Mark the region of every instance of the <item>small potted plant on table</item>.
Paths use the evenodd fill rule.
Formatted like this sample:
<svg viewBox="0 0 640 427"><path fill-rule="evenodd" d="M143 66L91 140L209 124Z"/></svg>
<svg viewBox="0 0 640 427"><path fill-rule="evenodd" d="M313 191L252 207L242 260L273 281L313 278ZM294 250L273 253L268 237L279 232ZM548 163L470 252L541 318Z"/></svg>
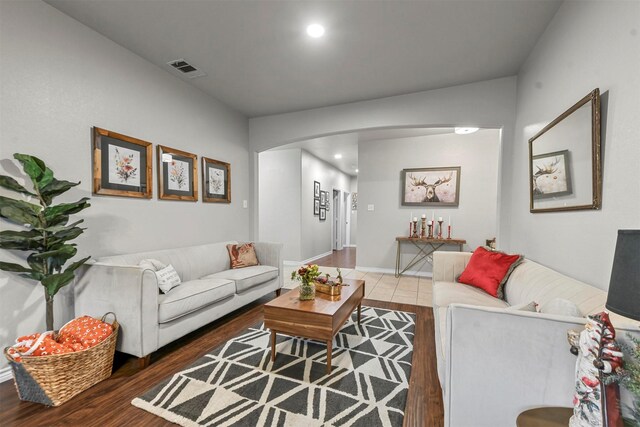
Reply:
<svg viewBox="0 0 640 427"><path fill-rule="evenodd" d="M291 275L291 280L297 280L301 282L299 300L311 300L315 299L315 287L314 280L321 275L317 265L313 264L301 266L298 270L294 270Z"/></svg>

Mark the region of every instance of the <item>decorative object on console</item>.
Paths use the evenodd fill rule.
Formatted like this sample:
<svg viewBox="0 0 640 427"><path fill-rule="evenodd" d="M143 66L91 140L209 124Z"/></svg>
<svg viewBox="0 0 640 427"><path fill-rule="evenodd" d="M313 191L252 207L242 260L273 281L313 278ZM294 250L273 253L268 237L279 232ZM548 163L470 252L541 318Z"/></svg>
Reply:
<svg viewBox="0 0 640 427"><path fill-rule="evenodd" d="M432 239L434 238L434 226L433 221L430 220L428 223L428 234L427 238Z"/></svg>
<svg viewBox="0 0 640 427"><path fill-rule="evenodd" d="M421 219L421 232L420 236L421 238L425 238L426 236L426 217L424 214L423 217Z"/></svg>
<svg viewBox="0 0 640 427"><path fill-rule="evenodd" d="M601 208L602 178L600 132L600 90L596 88L545 127L529 140L529 172L530 194L530 213L559 211L597 209ZM583 160L572 165L571 158Z"/></svg>
<svg viewBox="0 0 640 427"><path fill-rule="evenodd" d="M606 312L602 312L588 317L588 322L576 342L576 333L568 334L572 353L578 356L576 364L576 391L574 397L574 413L569 423L570 427L596 426L615 427L622 427L623 423L619 405L619 391L618 384L612 383L607 385L607 377L616 372L622 366L622 354L618 345L615 341L615 331Z"/></svg>
<svg viewBox="0 0 640 427"><path fill-rule="evenodd" d="M457 279L458 282L480 288L492 296L497 298L504 299L503 287L512 272L525 258L521 255L510 255L499 252L495 252L489 251L482 247L478 247L473 253L466 267L462 273Z"/></svg>
<svg viewBox="0 0 640 427"><path fill-rule="evenodd" d="M205 157L202 157L202 176L203 186L202 191L203 195L202 202L210 202L231 203L231 187L230 164L220 161Z"/></svg>
<svg viewBox="0 0 640 427"><path fill-rule="evenodd" d="M442 239L443 235L443 229L442 231L443 222L442 217L439 217L438 223L439 225L437 238L440 239Z"/></svg>
<svg viewBox="0 0 640 427"><path fill-rule="evenodd" d="M460 182L460 177L461 167L443 167L441 168L422 168L404 169L402 172L402 194L401 205L438 206L458 206L459 202Z"/></svg>
<svg viewBox="0 0 640 427"><path fill-rule="evenodd" d="M32 188L28 189L19 184L15 179L8 176L0 175L0 187L28 196L28 200L35 199L38 204L30 203L23 200L0 196L0 217L8 221L28 229L23 231L9 230L0 231L0 249L15 250L31 252L27 259L28 267L16 263L0 262L0 270L18 273L25 277L38 281L45 289L46 313L46 330L54 330L53 305L54 297L59 290L73 281L75 277L75 271L88 260L89 256L72 263L63 270L63 265L77 254L76 245L67 243L81 235L85 229L78 226L85 220L79 220L68 225L70 215L77 213L89 207L89 198L84 197L75 202L52 205L53 199L80 184L56 179L52 170L41 160L33 156L15 153L14 158L19 161L24 172L31 180Z"/></svg>
<svg viewBox="0 0 640 427"><path fill-rule="evenodd" d="M246 243L241 245L232 244L228 244L227 247L230 259L230 268L235 269L258 265L259 264L253 243Z"/></svg>
<svg viewBox="0 0 640 427"><path fill-rule="evenodd" d="M297 270L294 270L291 274L291 280L297 280L301 282L299 300L311 300L315 299L315 287L314 283L315 279L321 275L318 266L314 264L307 264L309 265L304 265Z"/></svg>
<svg viewBox="0 0 640 427"><path fill-rule="evenodd" d="M157 150L158 176L159 199L166 200L193 201L198 201L197 155L180 150L158 145Z"/></svg>
<svg viewBox="0 0 640 427"><path fill-rule="evenodd" d="M142 198L152 198L152 143L96 127L93 127L92 151L93 173L93 194Z"/></svg>
<svg viewBox="0 0 640 427"><path fill-rule="evenodd" d="M606 304L606 308L613 312L632 319L640 321L640 230L619 230L617 240L610 282Z"/></svg>

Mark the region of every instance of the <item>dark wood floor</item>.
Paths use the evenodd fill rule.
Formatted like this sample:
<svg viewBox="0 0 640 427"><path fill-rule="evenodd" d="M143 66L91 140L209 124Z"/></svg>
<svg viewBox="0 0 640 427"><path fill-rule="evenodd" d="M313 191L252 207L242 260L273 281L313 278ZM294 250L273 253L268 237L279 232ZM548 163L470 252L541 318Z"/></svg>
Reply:
<svg viewBox="0 0 640 427"><path fill-rule="evenodd" d="M140 395L164 378L182 369L212 349L263 318L262 305L274 297L270 295L188 335L153 354L150 366L140 371L135 364L137 360L118 353L113 376L82 393L60 407L52 408L19 400L12 381L0 383L0 425L8 426L168 426L173 424L131 405L131 400ZM404 304L368 300L364 300L364 304L377 307L415 312L417 317L412 370L404 420L404 426L443 426L443 406L436 368L434 344L434 320L431 308Z"/></svg>
<svg viewBox="0 0 640 427"><path fill-rule="evenodd" d="M356 248L352 247L346 247L341 250L333 250L331 255L326 256L313 261L313 263L322 266L330 267L351 268L355 268L356 262Z"/></svg>

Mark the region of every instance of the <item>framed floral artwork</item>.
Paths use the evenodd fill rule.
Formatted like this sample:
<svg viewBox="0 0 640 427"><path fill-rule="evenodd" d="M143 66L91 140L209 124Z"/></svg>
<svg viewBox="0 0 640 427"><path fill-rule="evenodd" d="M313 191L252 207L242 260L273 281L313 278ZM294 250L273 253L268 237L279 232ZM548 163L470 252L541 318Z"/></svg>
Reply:
<svg viewBox="0 0 640 427"><path fill-rule="evenodd" d="M230 165L231 164L205 157L202 157L203 202L208 202L231 203L231 188Z"/></svg>
<svg viewBox="0 0 640 427"><path fill-rule="evenodd" d="M165 200L198 201L197 155L160 145L157 145L158 178L159 199Z"/></svg>
<svg viewBox="0 0 640 427"><path fill-rule="evenodd" d="M121 196L125 197L152 198L152 143L96 127L93 127L92 137L93 165L93 195Z"/></svg>
<svg viewBox="0 0 640 427"><path fill-rule="evenodd" d="M424 168L404 169L402 172L402 192L401 205L417 206L459 206L460 180L461 167L440 167L438 168Z"/></svg>

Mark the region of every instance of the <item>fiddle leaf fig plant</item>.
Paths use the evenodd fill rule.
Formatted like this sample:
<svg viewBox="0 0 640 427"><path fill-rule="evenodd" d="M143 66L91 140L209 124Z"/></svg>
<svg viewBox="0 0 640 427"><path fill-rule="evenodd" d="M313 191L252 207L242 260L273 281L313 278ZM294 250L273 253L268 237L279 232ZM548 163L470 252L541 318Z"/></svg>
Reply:
<svg viewBox="0 0 640 427"><path fill-rule="evenodd" d="M75 202L52 205L53 199L80 184L56 179L53 172L42 160L30 155L15 153L14 157L21 165L24 172L31 180L32 189L27 189L10 176L0 175L0 187L27 196L28 200L35 198L36 204L23 200L0 195L0 218L23 227L23 230L8 230L0 231L0 248L4 249L31 252L26 258L26 265L0 261L0 270L18 273L23 276L40 282L44 288L46 307L46 330L53 330L53 303L55 294L74 279L74 272L91 257L86 257L70 264L63 271L63 266L77 254L76 245L68 242L80 236L85 229L78 226L84 220L78 220L68 225L70 216L83 210L90 206L86 197Z"/></svg>

